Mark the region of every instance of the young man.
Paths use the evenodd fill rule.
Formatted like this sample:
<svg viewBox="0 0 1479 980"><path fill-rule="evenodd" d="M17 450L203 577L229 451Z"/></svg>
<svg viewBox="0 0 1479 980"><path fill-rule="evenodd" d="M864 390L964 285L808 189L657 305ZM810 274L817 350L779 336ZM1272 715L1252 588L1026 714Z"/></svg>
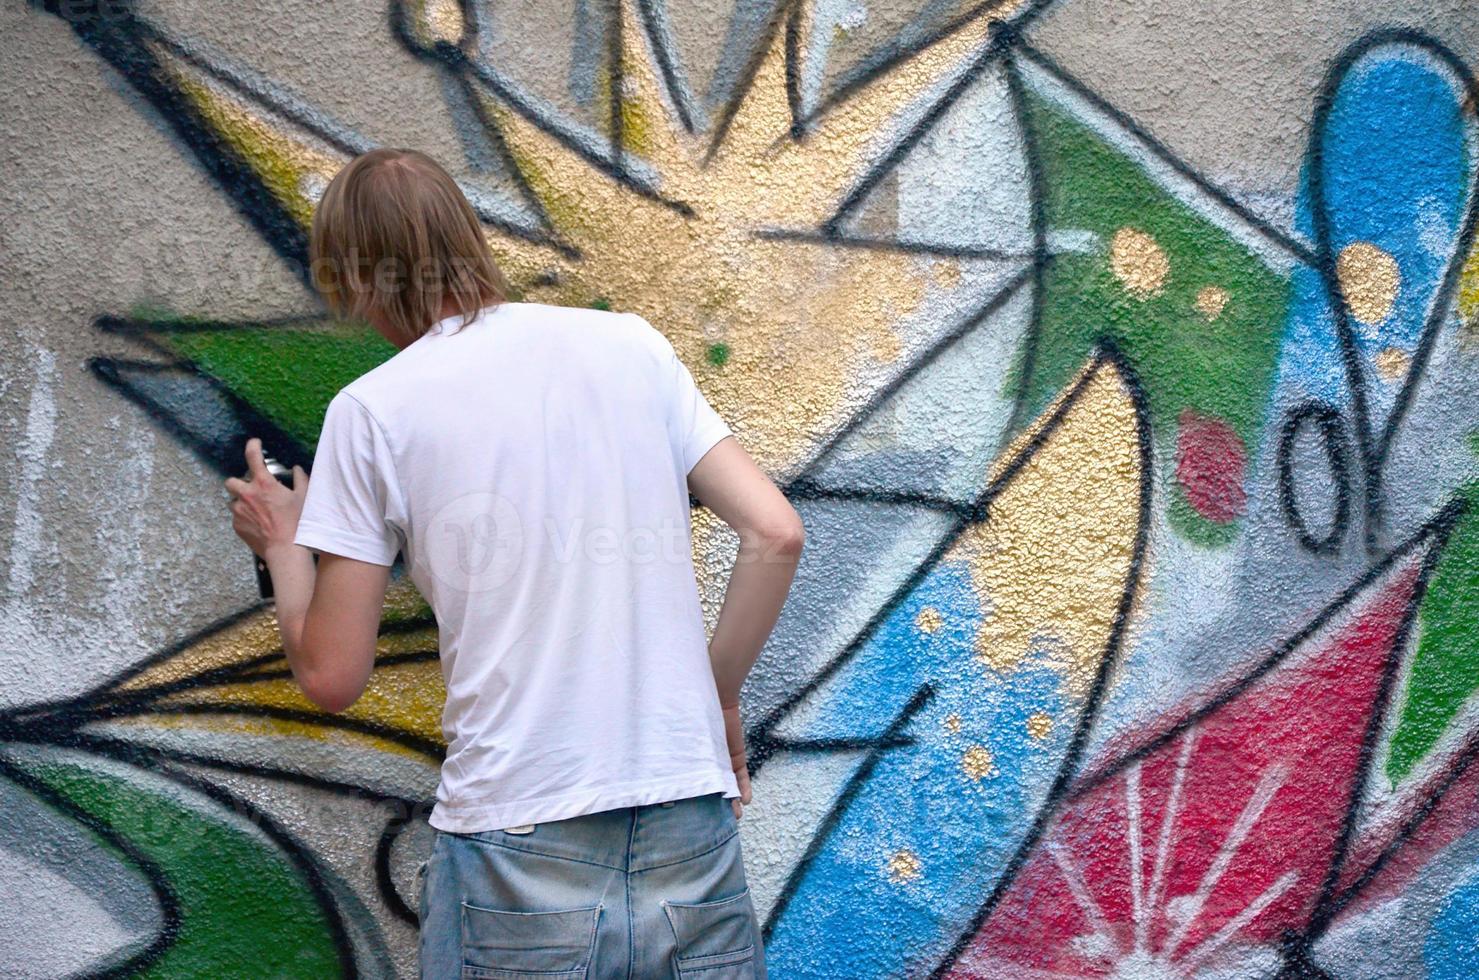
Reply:
<svg viewBox="0 0 1479 980"><path fill-rule="evenodd" d="M381 149L356 157L329 184L314 217L310 246L316 284L333 310L368 320L399 352L342 389L328 407L310 482L298 467L290 491L266 472L258 439L246 445L250 479L227 479L235 528L271 570L285 655L306 697L329 712L356 701L369 680L388 573L397 553L436 615L447 697L442 721L448 748L430 821L437 832L420 888L421 960L425 977L523 975L654 978L702 968L706 977L765 977L764 953L736 836L743 805L750 800L739 692L784 604L805 535L795 510L733 438L663 334L638 315L509 301L472 208L446 172L421 152ZM689 492L740 534L740 550L713 635L707 642L689 549Z"/></svg>

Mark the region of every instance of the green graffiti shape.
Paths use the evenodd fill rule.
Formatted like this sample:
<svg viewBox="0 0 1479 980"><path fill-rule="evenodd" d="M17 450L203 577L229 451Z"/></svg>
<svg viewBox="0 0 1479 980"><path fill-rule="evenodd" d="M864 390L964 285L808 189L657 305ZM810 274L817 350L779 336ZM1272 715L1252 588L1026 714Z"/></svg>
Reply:
<svg viewBox="0 0 1479 980"><path fill-rule="evenodd" d="M1419 611L1420 635L1403 706L1392 739L1386 770L1393 784L1402 781L1433 748L1463 706L1479 686L1479 482L1464 487L1469 508L1439 562Z"/></svg>
<svg viewBox="0 0 1479 980"><path fill-rule="evenodd" d="M339 959L325 914L300 872L266 839L233 826L224 816L214 817L119 777L66 763L25 763L31 775L124 838L162 869L168 886L178 896L182 922L172 944L139 975L151 977L234 977L246 970L259 977L324 977L341 975Z"/></svg>
<svg viewBox="0 0 1479 980"><path fill-rule="evenodd" d="M1112 336L1135 365L1143 384L1163 467L1173 467L1178 416L1185 409L1226 421L1243 441L1249 461L1255 457L1264 410L1272 383L1289 296L1289 283L1226 232L1200 216L1149 177L1134 161L1058 108L1029 93L1024 109L1043 176L1045 216L1050 231L1091 231L1098 243L1092 253L1059 252L1045 271L1041 325L1023 419L1035 418L1073 376L1101 334ZM1122 227L1150 235L1165 253L1169 268L1159 292L1142 298L1129 292L1114 275L1109 262L1109 243ZM1219 525L1203 517L1181 499L1180 486L1167 515L1175 528L1192 540L1208 545L1224 545L1236 536L1236 525ZM1226 303L1211 319L1198 309L1197 296L1207 286L1226 291Z"/></svg>
<svg viewBox="0 0 1479 980"><path fill-rule="evenodd" d="M355 328L327 321L288 325L172 329L164 324L150 335L247 403L310 451L316 446L328 402L343 386L396 354L394 347L369 328Z"/></svg>

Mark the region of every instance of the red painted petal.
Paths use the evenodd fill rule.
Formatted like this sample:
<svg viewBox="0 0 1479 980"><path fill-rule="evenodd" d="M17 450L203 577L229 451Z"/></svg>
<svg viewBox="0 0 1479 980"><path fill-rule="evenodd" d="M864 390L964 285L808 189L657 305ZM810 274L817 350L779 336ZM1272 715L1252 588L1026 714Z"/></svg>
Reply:
<svg viewBox="0 0 1479 980"><path fill-rule="evenodd" d="M1422 555L1403 557L1317 631L1189 714L1186 721L1087 778L1071 793L1040 844L958 964L957 976L1108 975L1140 959L1160 961L1169 974L1190 973L1203 966L1236 964L1255 947L1308 924L1350 807L1367 730L1414 595Z"/></svg>

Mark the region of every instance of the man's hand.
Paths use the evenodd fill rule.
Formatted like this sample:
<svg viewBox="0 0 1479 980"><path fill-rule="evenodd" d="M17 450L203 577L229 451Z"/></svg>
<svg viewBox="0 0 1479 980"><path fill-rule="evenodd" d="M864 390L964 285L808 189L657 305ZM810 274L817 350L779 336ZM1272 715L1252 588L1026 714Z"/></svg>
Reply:
<svg viewBox="0 0 1479 980"><path fill-rule="evenodd" d="M225 488L232 496L230 507L233 517L233 530L259 557L267 558L268 551L293 542L307 489L308 476L301 466L293 466L293 488L286 488L267 470L260 439L253 437L246 443L245 454L250 478L244 480L234 476L224 481Z"/></svg>
<svg viewBox="0 0 1479 980"><path fill-rule="evenodd" d="M740 716L740 707L737 703L722 709L731 764L734 771L740 796L730 799L737 819L742 816L743 805L750 803L752 798L742 720Z"/></svg>

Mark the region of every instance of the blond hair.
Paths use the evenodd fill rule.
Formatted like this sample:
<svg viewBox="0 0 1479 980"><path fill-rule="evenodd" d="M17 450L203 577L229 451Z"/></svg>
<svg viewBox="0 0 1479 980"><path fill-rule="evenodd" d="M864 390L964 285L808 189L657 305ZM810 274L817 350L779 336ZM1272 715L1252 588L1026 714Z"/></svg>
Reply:
<svg viewBox="0 0 1479 980"><path fill-rule="evenodd" d="M458 327L466 326L481 309L507 300L508 287L488 248L478 216L451 176L429 156L417 150L383 148L361 153L340 170L327 187L314 212L310 238L310 273L314 286L337 315L364 318L374 310L407 342L417 339L441 318L449 300L463 317Z"/></svg>

